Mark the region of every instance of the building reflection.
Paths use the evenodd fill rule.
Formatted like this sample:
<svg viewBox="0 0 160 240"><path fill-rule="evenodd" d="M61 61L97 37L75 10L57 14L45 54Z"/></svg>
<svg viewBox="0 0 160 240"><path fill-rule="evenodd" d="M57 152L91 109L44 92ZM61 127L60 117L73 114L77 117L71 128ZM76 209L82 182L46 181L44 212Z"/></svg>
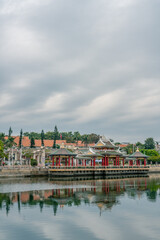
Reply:
<svg viewBox="0 0 160 240"><path fill-rule="evenodd" d="M120 204L120 197L126 194L131 198L140 198L144 195L151 201L156 201L159 189L160 189L160 184L157 184L157 180L141 177L143 178L136 178L104 180L101 179L97 180L86 180L67 182L68 186L64 185L64 182L58 181L52 181L57 187L51 190L40 190L20 192L2 193L0 195L0 209L6 209L6 214L8 214L12 206L18 205L17 206L19 212L25 206L38 206L42 212L45 205L53 208L54 215L56 215L59 209L64 208L68 206L78 206L82 204L89 205L94 205L98 207L101 216L103 211L111 210L115 205Z"/></svg>

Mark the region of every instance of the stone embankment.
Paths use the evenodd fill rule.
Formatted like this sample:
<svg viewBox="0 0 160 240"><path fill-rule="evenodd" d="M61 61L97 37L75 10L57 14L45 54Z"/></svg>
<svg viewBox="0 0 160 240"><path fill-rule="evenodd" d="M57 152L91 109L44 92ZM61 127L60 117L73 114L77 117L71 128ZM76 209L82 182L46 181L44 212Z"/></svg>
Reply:
<svg viewBox="0 0 160 240"><path fill-rule="evenodd" d="M1 167L0 170L0 178L17 177L30 177L47 176L49 175L48 170L47 168L33 167L11 167L5 168L7 167ZM150 166L148 174L149 173L154 174L158 173L156 174L160 173L160 166ZM57 175L62 175L56 172L55 174L54 172L55 177ZM87 173L83 175L88 175ZM118 173L113 173L115 174L117 175ZM64 174L65 173L61 174L64 175ZM110 174L114 174L112 173L110 173ZM121 174L123 174L122 172ZM133 172L132 174L134 174Z"/></svg>
<svg viewBox="0 0 160 240"><path fill-rule="evenodd" d="M160 173L160 166L158 165L156 166L150 166L149 171L149 173Z"/></svg>
<svg viewBox="0 0 160 240"><path fill-rule="evenodd" d="M3 166L0 170L0 178L15 177L33 177L38 176L36 177L41 176L48 176L48 169L44 168L38 168L26 167L22 168L24 167L16 168L3 168Z"/></svg>

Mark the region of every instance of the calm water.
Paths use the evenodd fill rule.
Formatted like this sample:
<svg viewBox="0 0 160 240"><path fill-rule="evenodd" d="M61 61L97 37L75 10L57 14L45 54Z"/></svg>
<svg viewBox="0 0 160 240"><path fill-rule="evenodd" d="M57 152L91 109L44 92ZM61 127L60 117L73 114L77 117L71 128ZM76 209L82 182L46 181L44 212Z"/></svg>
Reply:
<svg viewBox="0 0 160 240"><path fill-rule="evenodd" d="M68 239L85 240L97 240L101 239L114 240L156 239L160 240L160 176L154 176L147 178L139 178L86 180L69 180L30 179L0 180L0 240L64 240Z"/></svg>

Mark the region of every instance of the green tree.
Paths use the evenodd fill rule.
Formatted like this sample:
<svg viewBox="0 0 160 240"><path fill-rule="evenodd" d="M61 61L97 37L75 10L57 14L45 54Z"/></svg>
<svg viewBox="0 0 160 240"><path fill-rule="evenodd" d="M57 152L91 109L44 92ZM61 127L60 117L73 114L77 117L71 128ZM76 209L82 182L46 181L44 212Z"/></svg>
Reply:
<svg viewBox="0 0 160 240"><path fill-rule="evenodd" d="M136 147L138 147L140 149L144 149L144 144L140 143L142 142L138 142L136 143Z"/></svg>
<svg viewBox="0 0 160 240"><path fill-rule="evenodd" d="M35 148L35 141L33 137L31 139L31 143L30 147L33 148Z"/></svg>
<svg viewBox="0 0 160 240"><path fill-rule="evenodd" d="M144 145L145 149L155 149L155 143L153 139L154 138L147 138L145 141Z"/></svg>
<svg viewBox="0 0 160 240"><path fill-rule="evenodd" d="M4 133L0 133L0 139L4 144L5 140L5 134Z"/></svg>
<svg viewBox="0 0 160 240"><path fill-rule="evenodd" d="M10 136L11 137L7 137L9 138L5 141L5 148L10 148L16 145L18 145L14 142L14 138Z"/></svg>
<svg viewBox="0 0 160 240"><path fill-rule="evenodd" d="M4 151L4 144L0 139L0 159L1 161L4 157L5 156Z"/></svg>
<svg viewBox="0 0 160 240"><path fill-rule="evenodd" d="M31 132L29 137L31 140L32 136L34 139L41 139L41 134L40 133L32 132Z"/></svg>
<svg viewBox="0 0 160 240"><path fill-rule="evenodd" d="M37 160L35 159L31 159L31 166L37 166Z"/></svg>
<svg viewBox="0 0 160 240"><path fill-rule="evenodd" d="M160 155L156 156L150 156L147 160L148 162L152 162L153 164L157 162L158 163L160 163Z"/></svg>
<svg viewBox="0 0 160 240"><path fill-rule="evenodd" d="M88 139L89 143L97 143L99 139L100 136L96 134L92 133L88 135Z"/></svg>
<svg viewBox="0 0 160 240"><path fill-rule="evenodd" d="M128 144L125 148L124 146L124 150L125 150L127 154L132 154L134 151L134 145L132 144Z"/></svg>
<svg viewBox="0 0 160 240"><path fill-rule="evenodd" d="M22 128L20 132L19 144L19 148L23 147L22 146L22 139L23 133Z"/></svg>
<svg viewBox="0 0 160 240"><path fill-rule="evenodd" d="M58 129L56 125L54 129L54 132L53 141L54 139L53 144L53 148L56 148L56 141L58 138Z"/></svg>
<svg viewBox="0 0 160 240"><path fill-rule="evenodd" d="M86 134L85 133L82 137L82 142L87 146L89 142L88 135Z"/></svg>
<svg viewBox="0 0 160 240"><path fill-rule="evenodd" d="M81 136L79 132L77 131L75 132L74 132L73 136L74 142L78 142L78 140L81 140Z"/></svg>
<svg viewBox="0 0 160 240"><path fill-rule="evenodd" d="M28 136L29 138L30 134L29 132L24 132L23 134L24 136Z"/></svg>
<svg viewBox="0 0 160 240"><path fill-rule="evenodd" d="M45 139L49 140L53 140L54 132L48 131L50 132L46 132L45 135Z"/></svg>
<svg viewBox="0 0 160 240"><path fill-rule="evenodd" d="M159 153L154 149L140 149L140 151L144 154L148 156L159 156Z"/></svg>
<svg viewBox="0 0 160 240"><path fill-rule="evenodd" d="M44 141L45 135L43 129L41 132L41 145L44 146Z"/></svg>
<svg viewBox="0 0 160 240"><path fill-rule="evenodd" d="M71 132L67 132L65 140L69 143L70 142L75 142L72 132L70 131Z"/></svg>
<svg viewBox="0 0 160 240"><path fill-rule="evenodd" d="M8 137L11 137L13 131L12 130L10 126L9 130Z"/></svg>

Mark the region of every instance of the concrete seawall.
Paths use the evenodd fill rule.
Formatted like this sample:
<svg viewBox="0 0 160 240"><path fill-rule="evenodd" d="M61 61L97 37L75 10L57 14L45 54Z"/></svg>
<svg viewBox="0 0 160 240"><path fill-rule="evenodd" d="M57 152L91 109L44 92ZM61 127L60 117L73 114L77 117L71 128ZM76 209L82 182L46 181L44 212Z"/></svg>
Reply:
<svg viewBox="0 0 160 240"><path fill-rule="evenodd" d="M149 168L147 167L131 167L133 168L126 167L122 168L116 167L118 168L112 167L113 168L97 167L90 167L88 168L82 167L78 168L53 168L49 169L49 176L54 177L67 177L72 176L70 177L83 176L103 176L122 175L131 175L144 174L148 174Z"/></svg>
<svg viewBox="0 0 160 240"><path fill-rule="evenodd" d="M160 166L150 166L149 171L149 173L160 173Z"/></svg>
<svg viewBox="0 0 160 240"><path fill-rule="evenodd" d="M18 177L33 177L38 176L36 177L41 176L48 176L48 169L38 168L26 168L12 169L8 169L2 168L0 172L0 178Z"/></svg>
<svg viewBox="0 0 160 240"><path fill-rule="evenodd" d="M32 177L51 176L73 176L78 176L82 175L86 176L103 175L107 176L108 175L114 175L139 174L147 174L145 173L152 174L156 174L160 173L160 166L152 167L152 165L146 173L145 169L144 172L142 171L139 172L138 169L133 170L129 169L118 169L114 169L107 171L103 171L101 172L97 170L93 173L93 169L89 171L89 170L85 172L85 170L81 170L79 169L75 174L76 169L74 169L74 172L69 170L64 172L63 170L57 169L56 171L50 172L45 168L31 168L33 167L27 168L1 168L0 171L0 178L27 177Z"/></svg>

